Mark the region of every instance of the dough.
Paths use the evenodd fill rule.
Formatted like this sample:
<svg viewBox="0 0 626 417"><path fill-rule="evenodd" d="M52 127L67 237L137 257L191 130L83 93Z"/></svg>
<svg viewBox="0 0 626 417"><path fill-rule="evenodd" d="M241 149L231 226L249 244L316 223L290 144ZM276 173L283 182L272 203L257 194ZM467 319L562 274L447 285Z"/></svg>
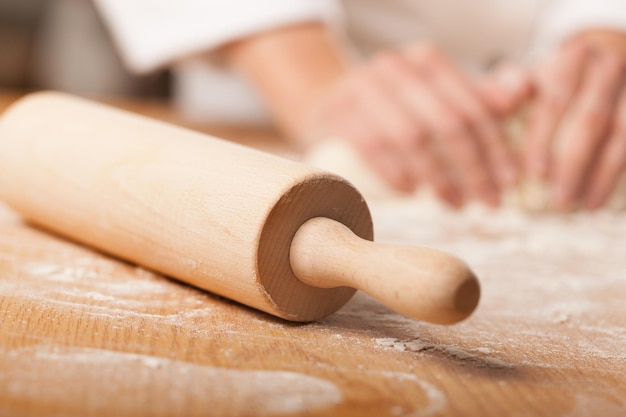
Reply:
<svg viewBox="0 0 626 417"><path fill-rule="evenodd" d="M387 185L381 177L371 169L355 150L345 140L337 139L328 139L319 143L306 154L303 162L320 169L326 170L341 176L352 183L368 201L409 200L418 200L422 206L428 206L437 210L445 209L447 206L439 200L428 186L423 186L417 189L414 195L403 194Z"/></svg>
<svg viewBox="0 0 626 417"><path fill-rule="evenodd" d="M422 204L437 205L444 207L443 203L438 201L431 190L426 186L421 186L414 195L408 196L391 188L373 171L369 167L349 144L339 138L331 138L319 143L306 154L304 162L321 169L335 173L345 178L358 188L367 200L385 200L405 198L416 199ZM502 206L530 211L548 211L549 189L546 183L537 179L523 178L516 186L504 191L502 197ZM526 118L523 112L507 121L504 126L504 130L509 138L513 148L518 150ZM626 175L624 175L605 208L615 210L623 210L626 206ZM567 145L567 122L560 130L555 145L555 152L560 153Z"/></svg>

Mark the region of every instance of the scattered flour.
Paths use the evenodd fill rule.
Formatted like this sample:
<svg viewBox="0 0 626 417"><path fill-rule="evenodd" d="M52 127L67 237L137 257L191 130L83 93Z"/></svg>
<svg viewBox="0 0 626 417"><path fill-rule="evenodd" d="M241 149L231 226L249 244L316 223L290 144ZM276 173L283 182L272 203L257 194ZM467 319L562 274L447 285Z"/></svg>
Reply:
<svg viewBox="0 0 626 417"><path fill-rule="evenodd" d="M432 351L444 353L446 355L464 361L471 361L474 365L494 368L512 368L513 366L499 359L495 358L478 355L468 352L456 346L427 343L418 339L403 341L393 338L378 338L374 340L377 345L386 348L391 348L403 352L413 352ZM487 348L477 348L476 351L483 353L492 352L492 350Z"/></svg>
<svg viewBox="0 0 626 417"><path fill-rule="evenodd" d="M50 263L36 262L24 263L21 267L22 272L33 278L40 278L47 281L52 281L103 287L109 292L126 295L163 294L169 291L168 281L158 275L139 267L132 268L126 273L120 273L120 266L114 263L112 264L88 258L72 260L71 265L62 265Z"/></svg>
<svg viewBox="0 0 626 417"><path fill-rule="evenodd" d="M213 410L219 410L225 415L269 415L299 413L325 409L341 403L343 399L341 391L332 383L327 380L296 372L278 371L229 369L194 364L152 356L95 349L39 345L15 350L1 351L0 362L11 361L11 366L5 366L6 371L0 372L0 389L11 394L9 398L17 404L36 400L52 409L61 405L76 403L76 398L81 398L88 408L80 410L65 409L68 416L73 415L97 414L105 411L110 415L130 415L139 408L148 415L159 414L165 406L167 410L185 410L192 415L208 415ZM12 404L2 404L0 408L0 415L6 409ZM115 402L110 402L110 398L116 398Z"/></svg>
<svg viewBox="0 0 626 417"><path fill-rule="evenodd" d="M623 405L611 402L601 397L588 394L577 394L574 408L564 417L586 417L591 416L614 417L623 417L625 414L625 410Z"/></svg>
<svg viewBox="0 0 626 417"><path fill-rule="evenodd" d="M428 405L420 409L405 415L407 417L425 417L440 414L446 409L447 401L445 394L439 389L433 385L423 380L412 374L403 372L382 372L382 375L395 380L403 382L411 382L419 386L426 394L428 401ZM396 407L396 412L400 411ZM392 408L392 414L395 409Z"/></svg>
<svg viewBox="0 0 626 417"><path fill-rule="evenodd" d="M334 346L373 350L387 356L385 349L442 356L460 364L502 369L532 367L535 376L547 368L563 371L603 373L622 381L626 354L626 318L622 304L626 298L626 267L623 244L626 233L626 215L606 212L580 213L564 216L521 213L512 209L492 212L480 207L470 207L462 213L398 202L378 202L371 205L378 241L431 246L465 257L481 278L483 294L477 313L467 321L452 327L428 326L392 312L365 295L359 293L344 309L319 323L299 328L242 314L251 323L272 330L265 336L274 340L300 333L320 332L331 335ZM0 370L2 360L15 360L21 367L10 366L11 374L0 373L0 389L9 390L25 401L37 398L54 402L91 394L84 387L104 385L104 379L86 370L95 366L124 387L136 382L139 393L156 392L162 395L142 399L150 406L195 404L205 414L231 394L227 391L246 379L241 399L233 397L223 405L234 414L267 414L322 409L342 401L342 393L331 382L298 373L215 368L142 355L78 348L52 348L41 345L0 354ZM0 279L0 295L11 295L34 301L33 307L78 309L83 314L113 318L113 326L138 320L143 328L156 328L153 323L170 325L173 330L190 332L197 338L215 338L216 334L238 340L242 326L223 320L201 292L183 287L150 272L108 260L80 248L64 249L68 244L50 244L45 249L56 257L13 262L11 253L0 253L0 260L12 276ZM416 416L439 415L446 405L445 391L411 373L371 371L361 364L354 367L366 375L387 377L390 383L401 381L420 387L430 401L428 406L416 411ZM579 395L574 417L605 404L606 416L622 415L624 410L586 392ZM134 403L123 397L116 406L120 414ZM39 383L37 369L58 369L44 374L50 379ZM289 401L271 395L281 389L290 394ZM388 410L393 414L405 414L405 406ZM10 239L14 247L17 237L3 234L0 239ZM215 380L224 380L223 389L216 385ZM105 407L94 398L93 407ZM354 336L347 332L357 325ZM113 387L101 386L105 393ZM174 286L177 297L170 297ZM24 254L34 250L24 247Z"/></svg>
<svg viewBox="0 0 626 417"><path fill-rule="evenodd" d="M345 374L352 374L356 373L363 376L364 380L384 378L384 385L391 389L395 394L394 400L398 401L407 400L408 404L401 405L396 403L389 410L390 414L406 417L425 417L439 415L445 412L448 404L448 400L444 390L412 373L397 371L392 371L375 369L371 369L361 364L357 365L356 369L348 369L341 366L331 366L318 364L318 367L330 369L334 371L339 371ZM418 406L412 402L416 399L417 389L425 394L426 404L420 401Z"/></svg>
<svg viewBox="0 0 626 417"><path fill-rule="evenodd" d="M553 322L557 324L563 324L567 323L570 319L570 315L566 313L559 313L555 315L553 319Z"/></svg>

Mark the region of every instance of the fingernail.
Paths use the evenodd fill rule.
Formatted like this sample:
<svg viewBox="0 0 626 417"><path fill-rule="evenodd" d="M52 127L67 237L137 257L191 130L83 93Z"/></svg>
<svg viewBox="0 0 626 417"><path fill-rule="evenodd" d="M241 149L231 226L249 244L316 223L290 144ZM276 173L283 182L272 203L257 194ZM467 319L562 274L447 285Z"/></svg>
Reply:
<svg viewBox="0 0 626 417"><path fill-rule="evenodd" d="M481 200L491 207L497 207L499 204L499 197L497 193L495 192L490 188L488 189L482 189L479 194Z"/></svg>
<svg viewBox="0 0 626 417"><path fill-rule="evenodd" d="M599 209L601 207L601 203L597 202L599 201L590 200L586 200L584 206L585 209L591 211Z"/></svg>
<svg viewBox="0 0 626 417"><path fill-rule="evenodd" d="M402 193L406 194L410 194L414 191L415 183L412 179L405 175L400 174L397 178L394 179L393 183L396 189Z"/></svg>
<svg viewBox="0 0 626 417"><path fill-rule="evenodd" d="M594 193L592 192L585 200L584 207L588 210L595 210L600 208L604 203L604 201L603 196L598 193Z"/></svg>
<svg viewBox="0 0 626 417"><path fill-rule="evenodd" d="M559 211L565 211L569 209L571 205L571 196L570 187L565 184L556 184L552 189L550 198L551 202L551 206L555 209Z"/></svg>
<svg viewBox="0 0 626 417"><path fill-rule="evenodd" d="M443 195L445 200L449 202L453 207L458 209L462 207L464 202L463 198L461 193L454 189L447 189L442 192Z"/></svg>

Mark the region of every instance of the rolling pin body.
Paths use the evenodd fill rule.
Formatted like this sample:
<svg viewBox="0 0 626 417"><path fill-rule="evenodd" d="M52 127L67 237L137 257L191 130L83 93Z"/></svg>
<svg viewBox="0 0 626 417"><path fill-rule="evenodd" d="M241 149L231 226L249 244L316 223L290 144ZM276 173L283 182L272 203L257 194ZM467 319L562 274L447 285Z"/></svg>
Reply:
<svg viewBox="0 0 626 417"><path fill-rule="evenodd" d="M147 267L196 286L286 319L301 321L314 320L332 313L342 306L355 292L350 287L323 289L303 284L292 273L289 264L289 251L292 238L301 224L315 216L329 217L347 225L358 235L372 239L372 224L367 206L356 190L338 177L317 172L302 165L211 137L79 99L55 93L38 93L23 99L10 108L0 121L0 197L33 223L122 258Z"/></svg>
<svg viewBox="0 0 626 417"><path fill-rule="evenodd" d="M425 249L392 247L365 242L373 239L372 220L366 204L356 189L338 176L202 134L57 93L37 93L17 102L0 118L0 197L34 224L180 280L288 320L309 321L325 317L340 308L360 288L408 316L438 323L453 323L471 314L478 301L479 287L475 276L463 262L446 254Z"/></svg>

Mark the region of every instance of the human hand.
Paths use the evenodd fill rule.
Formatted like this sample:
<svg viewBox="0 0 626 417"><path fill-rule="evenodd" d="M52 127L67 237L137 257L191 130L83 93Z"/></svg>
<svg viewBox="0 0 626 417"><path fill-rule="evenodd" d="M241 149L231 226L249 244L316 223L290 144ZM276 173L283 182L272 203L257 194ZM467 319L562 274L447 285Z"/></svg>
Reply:
<svg viewBox="0 0 626 417"><path fill-rule="evenodd" d="M506 108L510 103L498 103L495 83L490 94L485 93L449 61L445 55L434 46L426 43L419 43L404 49L385 51L361 67L349 73L323 96L309 117L305 130L314 137L337 136L349 141L377 173L396 189L410 192L421 182L430 184L438 195L453 206L460 207L466 199L479 199L492 206L498 205L499 189L517 180L518 172L516 162L506 143L493 110Z"/></svg>
<svg viewBox="0 0 626 417"><path fill-rule="evenodd" d="M608 200L626 166L626 54L611 45L600 42L591 42L583 36L565 43L549 60L536 67L537 96L530 117L527 136L524 142L524 160L527 173L531 176L548 180L551 188L550 194L551 206L558 210L568 210L578 203L589 209L599 208ZM555 138L564 134L565 144L561 149L555 149ZM620 35L626 46L626 35Z"/></svg>
<svg viewBox="0 0 626 417"><path fill-rule="evenodd" d="M499 64L485 74L477 83L483 99L493 114L503 122L508 118L517 115L520 111L530 100L534 94L535 89L530 72L526 67L512 62L507 61Z"/></svg>

